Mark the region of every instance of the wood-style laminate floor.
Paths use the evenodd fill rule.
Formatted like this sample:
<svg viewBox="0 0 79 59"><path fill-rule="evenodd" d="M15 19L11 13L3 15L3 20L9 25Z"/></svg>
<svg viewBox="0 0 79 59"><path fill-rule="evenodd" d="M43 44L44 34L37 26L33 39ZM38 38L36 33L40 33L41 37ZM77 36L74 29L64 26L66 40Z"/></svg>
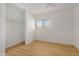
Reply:
<svg viewBox="0 0 79 59"><path fill-rule="evenodd" d="M79 56L79 50L75 48L75 47L71 45L67 45L61 44L51 43L40 41L35 41L30 44L26 45L23 43L18 44L7 49L6 48L5 54L6 52L6 56Z"/></svg>

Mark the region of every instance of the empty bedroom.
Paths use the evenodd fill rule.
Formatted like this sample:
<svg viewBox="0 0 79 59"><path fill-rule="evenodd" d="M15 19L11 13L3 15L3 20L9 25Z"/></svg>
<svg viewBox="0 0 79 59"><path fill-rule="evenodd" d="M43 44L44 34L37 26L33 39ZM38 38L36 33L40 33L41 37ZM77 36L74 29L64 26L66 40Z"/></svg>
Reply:
<svg viewBox="0 0 79 59"><path fill-rule="evenodd" d="M5 48L5 56L79 56L79 4L77 3L6 3L1 7L6 7L4 8L6 16L5 17L6 23L5 21L6 27L6 31L5 35L6 34L5 46L4 50ZM2 12L1 10L0 12ZM1 13L0 15L2 15Z"/></svg>

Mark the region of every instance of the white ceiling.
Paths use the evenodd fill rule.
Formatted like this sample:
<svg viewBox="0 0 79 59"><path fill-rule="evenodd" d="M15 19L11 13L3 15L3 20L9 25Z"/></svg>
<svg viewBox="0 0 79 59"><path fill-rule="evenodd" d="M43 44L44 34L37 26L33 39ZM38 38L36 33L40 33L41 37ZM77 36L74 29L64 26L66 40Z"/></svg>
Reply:
<svg viewBox="0 0 79 59"><path fill-rule="evenodd" d="M38 14L46 13L51 11L55 11L61 9L70 8L75 6L77 4L71 3L17 3L13 5L17 5L22 8L31 12L32 12L32 13L37 15Z"/></svg>

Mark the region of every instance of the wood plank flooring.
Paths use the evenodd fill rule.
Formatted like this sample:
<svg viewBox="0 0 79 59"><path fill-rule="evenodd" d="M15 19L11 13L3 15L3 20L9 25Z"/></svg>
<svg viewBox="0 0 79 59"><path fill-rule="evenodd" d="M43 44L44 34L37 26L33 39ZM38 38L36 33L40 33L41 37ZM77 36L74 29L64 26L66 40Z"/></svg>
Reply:
<svg viewBox="0 0 79 59"><path fill-rule="evenodd" d="M40 41L35 41L30 44L26 45L23 43L21 43L6 49L5 54L6 52L6 56L79 56L79 50L75 48L75 47L71 45L67 45L61 44L51 43Z"/></svg>

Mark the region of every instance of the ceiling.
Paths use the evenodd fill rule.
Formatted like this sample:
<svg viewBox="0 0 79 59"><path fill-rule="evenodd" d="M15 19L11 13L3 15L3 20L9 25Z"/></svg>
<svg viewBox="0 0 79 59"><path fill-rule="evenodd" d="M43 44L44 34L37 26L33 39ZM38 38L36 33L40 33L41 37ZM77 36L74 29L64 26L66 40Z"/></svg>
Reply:
<svg viewBox="0 0 79 59"><path fill-rule="evenodd" d="M17 3L13 5L16 5L26 10L27 10L32 13L37 15L38 14L46 13L52 11L54 11L67 8L71 8L75 6L77 4L71 3Z"/></svg>

